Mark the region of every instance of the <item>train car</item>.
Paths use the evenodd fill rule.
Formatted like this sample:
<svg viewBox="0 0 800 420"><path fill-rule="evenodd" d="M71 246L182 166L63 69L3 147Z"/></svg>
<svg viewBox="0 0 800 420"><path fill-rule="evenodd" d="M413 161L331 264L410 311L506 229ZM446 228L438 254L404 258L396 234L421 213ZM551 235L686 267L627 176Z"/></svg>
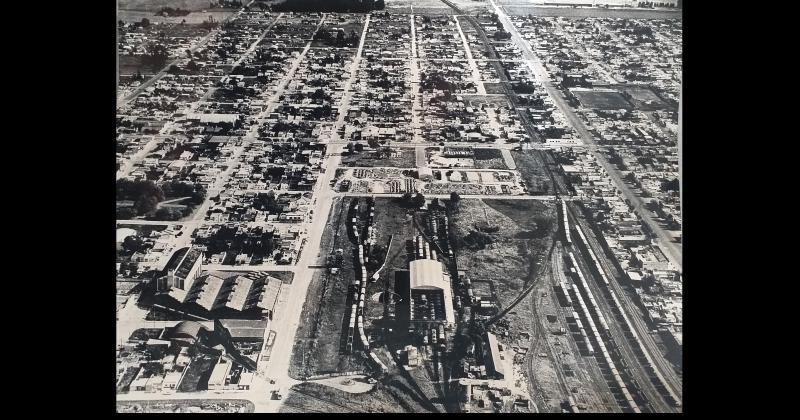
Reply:
<svg viewBox="0 0 800 420"><path fill-rule="evenodd" d="M569 225L567 208L566 201L562 200L563 225L565 238L565 243L571 245L572 243L572 238L571 240Z"/></svg>
<svg viewBox="0 0 800 420"><path fill-rule="evenodd" d="M589 355L593 355L595 354L594 349L590 342L587 341L586 344L587 350L587 354Z"/></svg>

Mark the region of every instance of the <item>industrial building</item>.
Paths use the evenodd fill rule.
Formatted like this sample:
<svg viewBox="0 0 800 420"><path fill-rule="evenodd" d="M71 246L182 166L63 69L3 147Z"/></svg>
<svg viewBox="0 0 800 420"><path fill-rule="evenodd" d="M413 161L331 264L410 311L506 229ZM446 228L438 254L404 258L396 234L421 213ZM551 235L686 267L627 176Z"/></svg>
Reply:
<svg viewBox="0 0 800 420"><path fill-rule="evenodd" d="M174 253L164 268L162 275L156 278L156 290L160 293L167 293L178 301L184 301L188 292L192 287L196 279L200 276L202 261L202 252L194 248L185 247L178 250Z"/></svg>
<svg viewBox="0 0 800 420"><path fill-rule="evenodd" d="M181 250L173 256L162 276L157 279L157 292L172 298L172 303L180 303L183 309L205 317L236 317L243 312L271 318L283 283L280 279L265 275L258 278L250 278L242 276L234 276L223 279L213 275L200 276L201 263L200 252L192 255L193 251L185 252Z"/></svg>
<svg viewBox="0 0 800 420"><path fill-rule="evenodd" d="M506 375L503 362L503 357L501 353L500 346L494 334L487 332L487 347L485 353L485 363L488 373L493 375L498 379L504 379Z"/></svg>
<svg viewBox="0 0 800 420"><path fill-rule="evenodd" d="M408 320L412 323L440 323L455 324L451 283L449 275L443 269L442 263L437 260L428 258L422 258L410 262L407 280L403 276L399 276L398 281L406 283L398 286L403 302L407 302Z"/></svg>

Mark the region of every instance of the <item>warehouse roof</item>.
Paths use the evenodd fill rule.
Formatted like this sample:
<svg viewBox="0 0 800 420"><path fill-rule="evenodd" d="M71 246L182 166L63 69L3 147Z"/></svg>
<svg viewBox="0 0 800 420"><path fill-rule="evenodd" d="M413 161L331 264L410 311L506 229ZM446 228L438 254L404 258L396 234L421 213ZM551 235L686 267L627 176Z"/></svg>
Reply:
<svg viewBox="0 0 800 420"><path fill-rule="evenodd" d="M442 290L444 294L445 315L448 323L454 323L455 319L453 311L452 294L450 278L443 272L441 262L429 259L412 260L409 264L410 278L410 289L437 289Z"/></svg>

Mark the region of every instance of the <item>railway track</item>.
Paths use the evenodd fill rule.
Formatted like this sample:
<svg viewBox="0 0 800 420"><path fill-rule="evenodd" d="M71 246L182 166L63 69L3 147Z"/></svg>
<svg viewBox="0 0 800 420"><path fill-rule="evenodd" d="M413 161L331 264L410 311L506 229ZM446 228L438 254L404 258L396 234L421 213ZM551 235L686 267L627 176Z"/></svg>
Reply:
<svg viewBox="0 0 800 420"><path fill-rule="evenodd" d="M616 319L623 327L627 340L637 345L630 346L647 371L651 381L661 394L673 405L681 406L682 402L682 382L676 372L666 360L655 342L650 335L649 329L638 314L627 315L634 306L616 279L609 280L605 273L615 273L616 271L602 255L595 259L600 266L594 268L605 280L606 288L601 290L603 296L615 303L613 307ZM579 235L580 239L588 242L586 246L602 249L596 239L590 235ZM591 231L583 220L577 219L582 231Z"/></svg>
<svg viewBox="0 0 800 420"><path fill-rule="evenodd" d="M488 61L492 65L500 80L500 85L503 89L503 93L511 103L512 108L520 119L523 127L530 139L538 143L544 143L543 139L533 127L534 125L526 111L520 109L521 105L517 94L511 87L511 82L493 45L483 28L478 21L451 2L447 0L440 0L465 18L476 31L483 44L485 49L490 55ZM535 156L540 166L544 168L550 178L556 198L559 198L559 194L561 189L560 184L556 180L549 166L545 164L539 156Z"/></svg>
<svg viewBox="0 0 800 420"><path fill-rule="evenodd" d="M606 272L613 273L604 258L596 256L590 245L598 246L597 242L589 243L590 239L583 231L589 230L584 221L571 214L577 222L575 229L578 234L573 236L580 246L574 247L583 255L584 271L595 281L587 282L595 295L603 297L597 301L604 313L612 317L615 322L611 322L613 336L617 338L621 355L628 362L638 387L647 395L648 402L659 412L674 411L673 407L682 405L680 394L672 390L677 389L674 378L667 379L661 371L665 367L657 362L658 357L663 357L650 336L647 328L643 331L630 321L632 317L628 315L616 296L625 296L614 278L610 281Z"/></svg>

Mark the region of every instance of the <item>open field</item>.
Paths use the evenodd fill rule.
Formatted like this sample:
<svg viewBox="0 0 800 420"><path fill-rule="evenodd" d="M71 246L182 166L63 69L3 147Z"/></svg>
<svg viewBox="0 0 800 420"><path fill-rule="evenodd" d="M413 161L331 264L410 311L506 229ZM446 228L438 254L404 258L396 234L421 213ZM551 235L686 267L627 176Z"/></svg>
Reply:
<svg viewBox="0 0 800 420"><path fill-rule="evenodd" d="M117 15L117 20L121 20L127 23L136 22L140 22L143 18L147 18L152 23L163 23L178 24L185 20L187 24L199 24L209 19L209 15L213 17L216 22L221 22L236 11L232 9L219 9L203 12L194 12L184 16L156 16L155 12L131 10L127 10L119 9Z"/></svg>
<svg viewBox="0 0 800 420"><path fill-rule="evenodd" d="M632 104L625 99L619 92L613 91L596 91L572 90L572 92L578 99L583 107L594 109L610 110L627 109L632 109Z"/></svg>
<svg viewBox="0 0 800 420"><path fill-rule="evenodd" d="M220 399L192 399L188 400L159 400L123 401L117 401L117 413L171 413L175 412L198 413L249 413L254 411L254 404L248 400Z"/></svg>
<svg viewBox="0 0 800 420"><path fill-rule="evenodd" d="M621 9L587 8L557 7L545 7L522 4L520 0L500 1L509 15L524 16L530 15L539 16L561 16L569 18L603 17L608 18L649 19L682 19L682 10L665 10L633 9L629 8Z"/></svg>
<svg viewBox="0 0 800 420"><path fill-rule="evenodd" d="M479 169L508 169L508 168L503 159L501 151L497 149L483 148L476 148L474 151L474 159L475 167Z"/></svg>
<svg viewBox="0 0 800 420"><path fill-rule="evenodd" d="M385 10L394 13L410 13L412 5L415 14L453 14L456 12L440 0L385 0ZM484 0L480 1L472 0L451 0L451 2L461 9L470 12L477 12L480 10L489 10L490 4Z"/></svg>
<svg viewBox="0 0 800 420"><path fill-rule="evenodd" d="M354 275L352 258L349 258L352 246L349 240L344 219L347 214L347 203L340 199L334 202L325 231L321 240L320 253L326 255L337 248L343 248L345 256L342 266L338 274L331 274L326 270L317 270L312 279L302 312L300 324L295 339L289 371L289 375L295 378L324 373L361 370L363 363L360 356L343 354L341 342L343 325L345 321L348 286Z"/></svg>
<svg viewBox="0 0 800 420"><path fill-rule="evenodd" d="M483 280L491 282L498 300L499 310L513 301L531 280L535 279L538 266L542 263L551 245L557 228L555 207L553 203L528 200L486 200L470 199L461 201L458 211L453 215L452 241L456 246L459 269L465 271L467 276L474 280ZM529 301L524 301L505 317L515 331L528 331L531 317ZM485 237L481 244L472 238Z"/></svg>
<svg viewBox="0 0 800 420"><path fill-rule="evenodd" d="M153 66L144 65L144 56L142 55L135 56L129 55L119 55L119 72L120 76L133 75L137 74L137 71L142 74L145 78L150 77L162 69L160 68L153 68Z"/></svg>
<svg viewBox="0 0 800 420"><path fill-rule="evenodd" d="M415 392L410 388L406 380L399 375L390 375L371 391L359 394L353 394L323 385L312 383L303 383L295 386L290 391L281 412L297 413L302 412L321 412L325 413L338 412L400 413L407 412L429 412L434 411L428 402L419 399Z"/></svg>
<svg viewBox="0 0 800 420"><path fill-rule="evenodd" d="M631 96L630 101L636 108L644 111L648 111L673 108L672 106L663 100L649 87L632 85L625 85L623 86L617 87Z"/></svg>
<svg viewBox="0 0 800 420"><path fill-rule="evenodd" d="M118 5L121 10L127 10L148 11L154 13L165 7L170 7L175 9L179 8L184 10L195 11L208 10L211 2L210 0L119 0ZM247 4L246 0L243 4Z"/></svg>
<svg viewBox="0 0 800 420"><path fill-rule="evenodd" d="M413 149L403 148L398 150L395 156L384 158L379 158L372 152L366 151L346 156L342 156L342 165L350 167L386 167L409 168L415 166L415 153Z"/></svg>
<svg viewBox="0 0 800 420"><path fill-rule="evenodd" d="M548 175L541 156L542 151L536 150L528 150L520 151L512 150L511 154L524 181L527 187L529 194L535 195L540 194L548 194L553 192L552 181Z"/></svg>

